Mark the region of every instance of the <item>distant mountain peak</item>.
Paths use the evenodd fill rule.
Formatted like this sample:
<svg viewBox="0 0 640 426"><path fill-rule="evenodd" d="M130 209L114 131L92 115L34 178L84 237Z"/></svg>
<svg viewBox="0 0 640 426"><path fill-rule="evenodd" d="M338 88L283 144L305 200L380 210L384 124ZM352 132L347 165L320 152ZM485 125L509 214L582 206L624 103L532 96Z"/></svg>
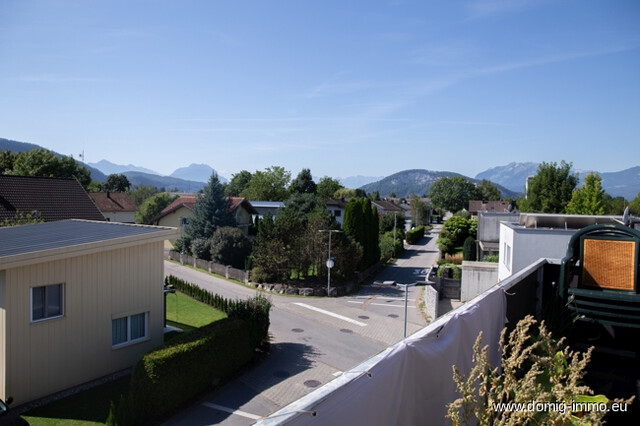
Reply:
<svg viewBox="0 0 640 426"><path fill-rule="evenodd" d="M95 163L87 163L91 166L101 171L106 175L113 174L121 174L129 171L133 171L145 173L150 174L160 175L159 173L149 169L142 167L136 166L131 164L127 165L119 165L103 159Z"/></svg>
<svg viewBox="0 0 640 426"><path fill-rule="evenodd" d="M218 173L213 168L206 164L199 164L193 163L188 166L176 169L170 176L171 177L194 181L207 183L213 173ZM228 182L228 180L218 174L219 181L223 183Z"/></svg>

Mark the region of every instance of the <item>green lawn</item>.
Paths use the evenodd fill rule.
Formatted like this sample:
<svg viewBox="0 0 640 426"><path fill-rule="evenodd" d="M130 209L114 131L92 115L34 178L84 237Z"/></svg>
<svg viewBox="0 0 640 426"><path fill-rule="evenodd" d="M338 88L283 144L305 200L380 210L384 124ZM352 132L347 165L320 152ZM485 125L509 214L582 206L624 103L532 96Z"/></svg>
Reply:
<svg viewBox="0 0 640 426"><path fill-rule="evenodd" d="M167 304L167 324L181 329L186 332L209 324L226 317L226 314L200 302L196 301L180 292L173 294L167 294L166 298Z"/></svg>
<svg viewBox="0 0 640 426"><path fill-rule="evenodd" d="M113 381L62 399L32 410L24 414L23 418L34 426L61 426L100 425L105 424L109 411L111 401L117 403L121 396L127 392L130 376L127 375ZM187 332L226 317L225 313L216 310L181 293L167 294L167 324L181 329Z"/></svg>

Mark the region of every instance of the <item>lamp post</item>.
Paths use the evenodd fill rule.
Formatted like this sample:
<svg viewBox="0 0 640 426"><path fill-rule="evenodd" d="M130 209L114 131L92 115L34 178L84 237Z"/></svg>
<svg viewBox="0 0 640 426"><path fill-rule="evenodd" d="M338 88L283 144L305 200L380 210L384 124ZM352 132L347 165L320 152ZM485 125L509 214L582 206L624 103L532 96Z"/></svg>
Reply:
<svg viewBox="0 0 640 426"><path fill-rule="evenodd" d="M404 331L403 335L405 339L407 335L407 328L408 306L408 287L411 287L416 285L416 283L409 284L405 284L397 283L397 286L403 286L405 290L404 313L405 314L404 323Z"/></svg>
<svg viewBox="0 0 640 426"><path fill-rule="evenodd" d="M329 297L330 293L330 273L331 269L334 265L334 263L331 257L331 237L334 232L340 233L343 231L330 229L328 230L319 230L318 232L324 233L328 233L329 235L328 258L326 264L326 265L328 269L327 292L327 296Z"/></svg>

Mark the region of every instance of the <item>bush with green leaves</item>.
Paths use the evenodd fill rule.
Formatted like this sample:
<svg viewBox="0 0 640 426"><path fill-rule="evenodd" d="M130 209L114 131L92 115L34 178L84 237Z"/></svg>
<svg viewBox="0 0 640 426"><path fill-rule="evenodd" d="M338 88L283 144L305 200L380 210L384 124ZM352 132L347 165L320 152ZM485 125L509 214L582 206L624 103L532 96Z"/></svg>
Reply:
<svg viewBox="0 0 640 426"><path fill-rule="evenodd" d="M459 266L449 263L444 264L440 265L435 275L439 278L461 279L462 272Z"/></svg>
<svg viewBox="0 0 640 426"><path fill-rule="evenodd" d="M403 253L404 249L403 239L400 236L396 235L395 244L394 243L394 238L393 231L389 231L380 236L380 248L381 258L392 257L398 257Z"/></svg>
<svg viewBox="0 0 640 426"><path fill-rule="evenodd" d="M237 269L244 269L246 260L251 253L252 247L251 242L247 236L239 229L234 227L219 227L213 234L210 240L210 250L211 260L217 263L225 265L229 265Z"/></svg>
<svg viewBox="0 0 640 426"><path fill-rule="evenodd" d="M423 238L425 234L425 227L423 226L419 226L406 232L405 236L406 240L409 245L415 244Z"/></svg>
<svg viewBox="0 0 640 426"><path fill-rule="evenodd" d="M198 258L203 260L210 261L211 259L211 241L208 239L200 238L196 238L191 241L190 252L191 250L192 255Z"/></svg>
<svg viewBox="0 0 640 426"><path fill-rule="evenodd" d="M475 238L474 238L470 236L464 241L463 248L463 259L469 261L475 261L476 259L476 243Z"/></svg>

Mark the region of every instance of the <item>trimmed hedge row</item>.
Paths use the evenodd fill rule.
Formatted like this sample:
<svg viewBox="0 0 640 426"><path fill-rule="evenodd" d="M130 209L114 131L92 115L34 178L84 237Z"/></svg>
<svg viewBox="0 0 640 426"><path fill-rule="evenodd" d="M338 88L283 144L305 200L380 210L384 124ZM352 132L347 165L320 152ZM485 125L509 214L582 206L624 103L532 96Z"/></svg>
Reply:
<svg viewBox="0 0 640 426"><path fill-rule="evenodd" d="M118 404L112 404L107 424L112 425L127 425L152 424L172 413L178 408L191 399L215 386L219 382L227 378L250 361L256 348L268 338L270 300L259 294L248 300L230 300L200 288L195 285L173 276L167 276L164 282L195 299L227 313L228 317L188 333L176 337L170 342L151 351L142 357L133 368L128 396L121 399Z"/></svg>
<svg viewBox="0 0 640 426"><path fill-rule="evenodd" d="M251 360L255 347L255 333L249 321L236 318L227 318L176 338L170 344L159 347L142 357L135 366L132 373L130 389L130 401L131 419L134 424L149 423L173 412L187 401L210 389L222 380L228 377Z"/></svg>
<svg viewBox="0 0 640 426"><path fill-rule="evenodd" d="M411 245L416 243L422 239L424 237L425 233L425 227L421 225L417 227L406 232L405 237L407 244Z"/></svg>

